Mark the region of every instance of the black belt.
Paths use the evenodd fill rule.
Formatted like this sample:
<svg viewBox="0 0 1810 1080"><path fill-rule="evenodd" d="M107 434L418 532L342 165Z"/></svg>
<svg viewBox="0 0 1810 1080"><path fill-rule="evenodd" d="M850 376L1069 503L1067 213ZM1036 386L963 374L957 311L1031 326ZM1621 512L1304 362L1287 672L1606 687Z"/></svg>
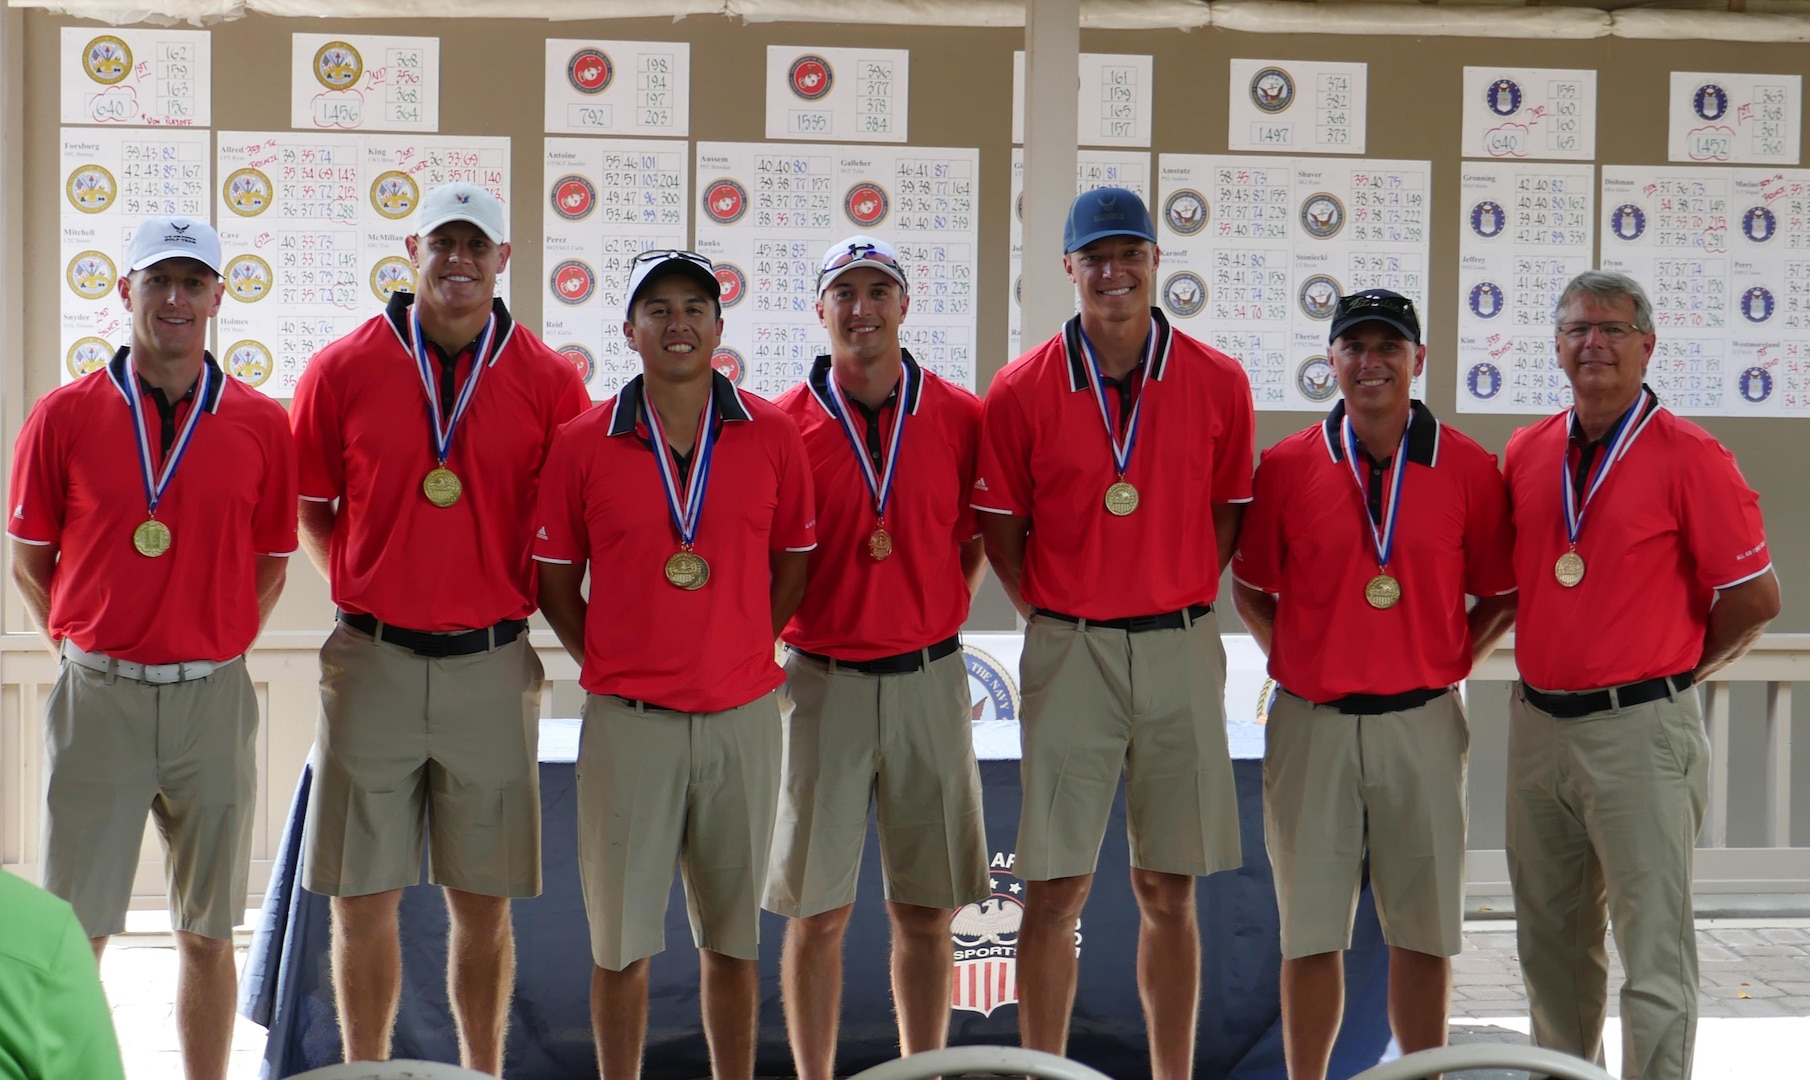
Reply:
<svg viewBox="0 0 1810 1080"><path fill-rule="evenodd" d="M435 633L412 630L385 623L368 614L350 613L342 610L337 613L338 620L379 640L402 646L421 656L438 658L476 654L512 643L528 629L527 619L503 620L490 627L450 633Z"/></svg>
<svg viewBox="0 0 1810 1080"><path fill-rule="evenodd" d="M637 699L628 698L620 695L610 695L626 706L644 711L665 712L679 712L680 710Z"/></svg>
<svg viewBox="0 0 1810 1080"><path fill-rule="evenodd" d="M1694 672L1688 671L1677 675L1653 678L1608 689L1572 694L1557 694L1542 692L1522 681L1520 685L1525 700L1534 707L1557 719L1573 719L1593 714L1607 712L1618 707L1626 708L1658 700L1689 689L1694 683Z"/></svg>
<svg viewBox="0 0 1810 1080"><path fill-rule="evenodd" d="M1316 704L1349 715L1376 715L1404 711L1422 706L1451 692L1450 687L1413 690L1391 695L1350 694L1331 701Z"/></svg>
<svg viewBox="0 0 1810 1080"><path fill-rule="evenodd" d="M1034 614L1048 617L1072 624L1086 623L1090 627L1125 630L1132 633L1159 630L1184 629L1213 611L1212 604L1192 605L1182 610L1158 614L1109 619L1099 619L1087 618L1040 608L1034 609Z"/></svg>
<svg viewBox="0 0 1810 1080"><path fill-rule="evenodd" d="M951 636L924 649L890 656L858 661L842 660L789 646L793 653L820 663L833 664L838 670L849 670L865 674L899 674L919 671L930 663L954 654L962 646L958 635Z"/></svg>

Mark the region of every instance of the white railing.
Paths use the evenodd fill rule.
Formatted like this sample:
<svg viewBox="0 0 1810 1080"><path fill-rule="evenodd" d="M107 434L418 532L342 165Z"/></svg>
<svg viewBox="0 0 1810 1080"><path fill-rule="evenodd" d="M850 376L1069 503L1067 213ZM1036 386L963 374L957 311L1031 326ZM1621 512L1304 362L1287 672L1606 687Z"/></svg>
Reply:
<svg viewBox="0 0 1810 1080"><path fill-rule="evenodd" d="M1727 893L1810 892L1810 847L1791 848L1791 707L1793 683L1810 680L1810 634L1768 634L1747 656L1722 672L1705 688L1706 718L1713 755L1710 804L1697 865L1698 891ZM262 719L258 739L258 768L261 799L254 828L252 890L260 894L268 877L297 776L311 746L318 707L318 653L325 631L280 631L263 634L248 657L248 670L257 689ZM0 634L0 866L37 880L43 700L56 676L57 662L35 634ZM1730 784L1764 786L1764 847L1727 847ZM543 715L551 715L556 691L576 701L577 668L548 631L535 631L531 638L549 677L543 696ZM1733 725L1763 723L1767 749L1761 775L1731 775L1728 748ZM1469 891L1474 895L1507 895L1506 859L1499 849L1474 849L1469 860ZM163 902L162 866L154 833L148 831L134 901L154 908ZM1761 716L1733 715L1731 704L1733 683L1763 683L1766 705ZM1473 683L1497 683L1514 679L1512 638L1477 671ZM1502 755L1503 746L1473 745L1473 770L1482 755Z"/></svg>

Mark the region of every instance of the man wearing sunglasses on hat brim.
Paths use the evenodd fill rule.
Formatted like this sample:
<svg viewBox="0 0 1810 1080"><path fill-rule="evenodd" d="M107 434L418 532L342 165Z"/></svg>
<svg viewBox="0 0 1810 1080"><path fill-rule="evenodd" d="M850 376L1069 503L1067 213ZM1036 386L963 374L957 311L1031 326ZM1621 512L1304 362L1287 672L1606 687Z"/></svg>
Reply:
<svg viewBox="0 0 1810 1080"><path fill-rule="evenodd" d="M1343 397L1324 419L1263 453L1232 566L1237 609L1269 659L1269 672L1279 688L1267 715L1264 770L1265 833L1278 899L1283 959L1281 993L1285 1052L1290 1080L1324 1080L1343 1013L1343 965L1366 865L1390 953L1389 1017L1403 1053L1445 1045L1452 956L1460 952L1466 833L1467 716L1455 689L1513 623L1515 592L1507 494L1493 455L1437 418L1410 393L1427 357L1414 304L1400 294L1376 288L1338 298L1331 325L1330 356Z"/></svg>
<svg viewBox="0 0 1810 1080"><path fill-rule="evenodd" d="M943 1047L947 1039L953 963L952 914L990 893L980 783L971 735L968 679L958 633L985 568L970 501L981 405L977 397L927 371L900 344L899 329L909 310L908 277L890 243L856 235L831 245L819 267L817 312L830 337L829 354L818 358L808 379L775 402L799 424L811 462L817 503L819 547L810 555L810 588L786 630L786 769L764 907L789 918L781 970L784 1008L800 1080L831 1080L842 989L841 953L855 894L870 805L875 806L892 940L892 986L903 1054Z"/></svg>
<svg viewBox="0 0 1810 1080"><path fill-rule="evenodd" d="M665 912L675 863L681 870L701 972L702 1012L713 1077L749 1078L753 1072L759 1008L759 919L779 788L782 746L774 640L803 596L808 551L816 545L809 464L796 426L775 405L740 391L710 364L722 330L719 283L708 260L690 251L646 252L631 264L623 329L644 368L616 397L558 433L543 477L537 514L541 601L549 623L580 667L585 696L578 762L579 857L592 952L591 1011L604 1080L639 1076L646 1030L650 957L664 949ZM589 599L581 589L587 564L592 572Z"/></svg>

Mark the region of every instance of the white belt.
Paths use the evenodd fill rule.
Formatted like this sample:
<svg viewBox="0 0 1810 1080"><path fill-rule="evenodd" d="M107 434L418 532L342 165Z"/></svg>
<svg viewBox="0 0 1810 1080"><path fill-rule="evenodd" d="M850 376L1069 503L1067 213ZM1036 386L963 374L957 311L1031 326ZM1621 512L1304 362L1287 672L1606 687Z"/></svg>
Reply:
<svg viewBox="0 0 1810 1080"><path fill-rule="evenodd" d="M224 661L196 661L150 665L117 659L100 652L90 652L75 646L65 637L61 645L60 654L65 660L96 671L150 684L173 684L207 678L222 668L241 659L237 657Z"/></svg>

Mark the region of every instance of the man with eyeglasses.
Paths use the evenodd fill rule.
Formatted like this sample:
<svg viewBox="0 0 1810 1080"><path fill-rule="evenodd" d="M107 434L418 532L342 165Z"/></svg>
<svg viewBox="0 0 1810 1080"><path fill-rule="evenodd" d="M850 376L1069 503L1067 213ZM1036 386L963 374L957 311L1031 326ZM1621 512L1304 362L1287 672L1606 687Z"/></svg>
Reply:
<svg viewBox="0 0 1810 1080"><path fill-rule="evenodd" d="M781 969L783 999L794 1059L800 1080L831 1080L842 989L842 944L854 901L870 803L875 805L892 939L892 987L903 1054L943 1047L947 1039L953 958L950 918L955 910L989 895L979 771L971 740L968 680L958 633L985 568L970 502L981 406L978 398L921 367L898 340L910 303L907 276L890 243L856 235L829 246L819 271L817 312L830 337L830 353L817 359L810 377L775 403L798 423L812 465L820 544L810 557L810 588L783 635L789 651L781 706L786 718L785 774L764 907L789 918Z"/></svg>
<svg viewBox="0 0 1810 1080"><path fill-rule="evenodd" d="M1264 768L1264 832L1276 883L1283 955L1281 993L1285 1052L1290 1080L1324 1080L1344 1009L1343 965L1366 867L1390 951L1389 1016L1403 1053L1445 1045L1451 980L1450 957L1460 952L1466 833L1467 716L1455 688L1508 630L1514 611L1513 540L1506 492L1493 454L1439 420L1410 393L1427 357L1414 304L1399 293L1376 289L1338 298L1332 319L1330 356L1343 397L1325 419L1263 453L1233 563L1235 601L1279 688L1268 713ZM1378 649L1345 649L1328 643L1377 643Z"/></svg>
<svg viewBox="0 0 1810 1080"><path fill-rule="evenodd" d="M148 813L155 821L166 852L169 905L178 961L175 1029L187 1077L224 1080L229 1060L235 986L233 931L245 910L256 802L258 700L243 658L278 599L296 543L294 447L282 406L225 374L204 344L223 294L221 241L207 222L181 217L153 217L135 225L116 292L129 318L129 338L106 367L45 395L28 414L15 445L10 488L13 575L28 614L61 658L44 713L45 776L41 852L43 886L69 903L98 962L111 936L123 932ZM27 1075L119 1075L108 1031L92 1035L94 1056L85 1065ZM0 1065L10 1061L23 1012L0 1024ZM7 996L0 1010L49 1008L51 1001Z"/></svg>
<svg viewBox="0 0 1810 1080"><path fill-rule="evenodd" d="M1171 328L1152 300L1159 253L1149 212L1135 193L1108 187L1080 195L1070 207L1064 233L1064 266L1078 291L1080 312L1057 334L998 373L984 400L980 457L972 495L990 564L1028 625L1023 651L1023 804L1014 871L1026 884L1026 906L1017 953L1022 1045L1059 1054L1065 1049L1077 978L1075 928L1089 892L1120 775L1126 776L1132 884L1142 918L1136 971L1149 1034L1152 1075L1162 1080L1192 1074L1201 964L1194 878L1241 865L1237 804L1223 718L1224 653L1213 606L1251 489L1254 413L1248 381L1237 361Z"/></svg>
<svg viewBox="0 0 1810 1080"><path fill-rule="evenodd" d="M449 184L427 193L406 246L417 277L416 291L395 293L386 310L315 356L297 386L292 414L301 461L301 523L305 547L330 586L339 616L321 652L322 698L305 839L303 887L332 897L332 972L346 1060L387 1059L402 984L397 912L403 887L418 882L425 833L431 881L444 886L450 922L448 988L464 1066L500 1075L514 967L510 898L539 895L541 884L537 745L542 668L525 632L537 600L530 552L535 489L555 430L589 406L574 368L513 319L494 287L510 256L503 204L474 184Z"/></svg>
<svg viewBox="0 0 1810 1080"><path fill-rule="evenodd" d="M1609 982L1604 932L1611 921L1626 977L1621 997L1623 1075L1648 1080L1682 1080L1691 1074L1699 982L1691 890L1694 845L1703 820L1711 762L1694 685L1744 654L1781 606L1756 494L1742 478L1731 453L1704 429L1669 412L1643 380L1656 340L1652 307L1639 283L1620 273L1586 271L1566 285L1556 311L1556 356L1571 385L1575 406L1513 435L1506 450L1505 472L1513 506L1519 610L1515 654L1522 680L1511 701L1508 778L1507 852L1534 1043L1600 1061Z"/></svg>
<svg viewBox="0 0 1810 1080"><path fill-rule="evenodd" d="M778 407L739 390L709 362L721 335L720 287L710 261L690 251L647 252L632 263L623 328L643 367L615 398L561 430L548 461L536 512L542 607L563 645L580 665L585 698L578 765L579 856L592 951L591 1011L602 1076L607 1080L639 1076L645 1040L650 957L664 950L665 911L674 865L679 865L700 960L703 1022L714 1078L752 1077L759 1011L759 921L780 781L782 738L774 641L803 596L808 553L816 544L810 467L797 427ZM589 600L581 589L587 563L592 573Z"/></svg>

